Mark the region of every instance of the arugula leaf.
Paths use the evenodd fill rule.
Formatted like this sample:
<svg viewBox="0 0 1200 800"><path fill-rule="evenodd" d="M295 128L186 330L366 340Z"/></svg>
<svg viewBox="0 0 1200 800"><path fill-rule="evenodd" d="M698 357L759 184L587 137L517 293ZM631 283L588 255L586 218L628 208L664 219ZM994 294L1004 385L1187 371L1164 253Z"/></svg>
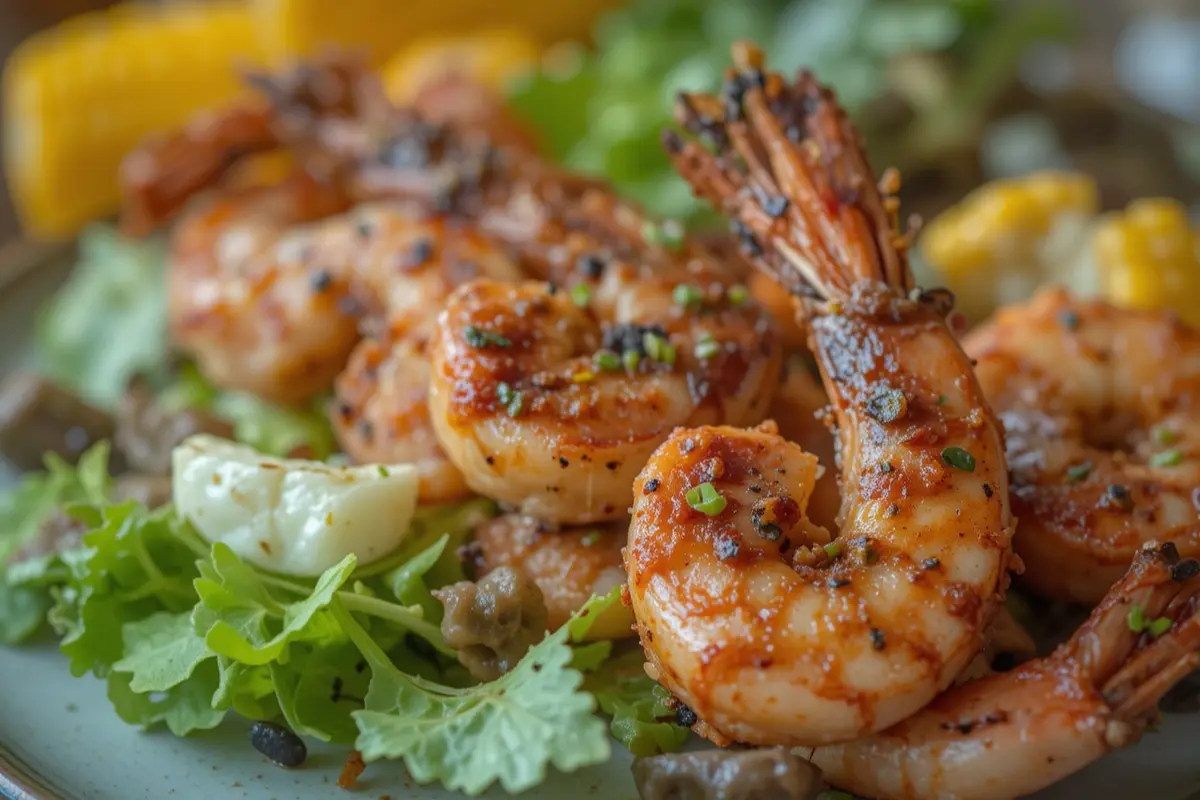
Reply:
<svg viewBox="0 0 1200 800"><path fill-rule="evenodd" d="M187 680L200 663L214 656L193 628L191 613L158 612L144 619L123 625L124 656L113 665L114 671L131 673L130 690L138 693L164 691Z"/></svg>
<svg viewBox="0 0 1200 800"><path fill-rule="evenodd" d="M607 639L573 647L571 667L582 672L590 672L596 670L610 657L613 647L613 643Z"/></svg>
<svg viewBox="0 0 1200 800"><path fill-rule="evenodd" d="M216 661L210 659L199 665L192 677L180 684L160 693L137 693L130 688L130 674L115 671L109 675L107 696L122 720L130 724L148 727L163 721L174 735L182 737L194 731L213 729L224 719L226 711L213 708L212 700L219 683Z"/></svg>
<svg viewBox="0 0 1200 800"><path fill-rule="evenodd" d="M465 689L452 689L402 674L343 606L336 600L330 609L365 658L373 672L364 710L353 713L359 732L356 745L366 761L401 757L413 778L421 784L439 780L449 789L477 795L496 782L513 794L543 782L548 764L566 772L609 759L612 747L600 721L593 716L595 698L579 689L583 677L568 666L571 655L565 627L533 647L515 669L493 682Z"/></svg>
<svg viewBox="0 0 1200 800"><path fill-rule="evenodd" d="M585 688L593 693L602 711L612 717L611 733L636 756L648 756L678 750L688 738L690 730L674 723L675 713L666 704L669 694L645 674L643 666L644 657L640 649L635 649L609 661L585 678Z"/></svg>
<svg viewBox="0 0 1200 800"><path fill-rule="evenodd" d="M264 665L276 660L286 661L285 649L292 640L298 638L318 611L328 606L335 593L349 577L356 563L356 558L352 553L322 574L311 594L297 602L284 605L275 600L254 570L239 559L227 545L216 543L212 549L212 557L219 583L203 577L196 580L201 602L217 615L204 640L210 650L218 654L251 666Z"/></svg>
<svg viewBox="0 0 1200 800"><path fill-rule="evenodd" d="M80 259L66 284L58 290L40 312L36 333L37 355L40 368L50 377L79 393L82 397L102 407L115 408L129 380L135 373L158 368L165 359L166 327L165 244L161 239L134 240L121 237L111 225L95 225L84 231L79 240Z"/></svg>

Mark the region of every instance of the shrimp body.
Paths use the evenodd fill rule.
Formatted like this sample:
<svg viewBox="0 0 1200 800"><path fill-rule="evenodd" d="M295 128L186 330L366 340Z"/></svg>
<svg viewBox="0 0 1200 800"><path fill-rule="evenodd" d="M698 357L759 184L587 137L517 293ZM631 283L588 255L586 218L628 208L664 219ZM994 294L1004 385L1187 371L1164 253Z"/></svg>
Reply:
<svg viewBox="0 0 1200 800"><path fill-rule="evenodd" d="M546 524L526 515L510 514L492 519L476 530L470 549L478 578L500 567L509 566L523 573L538 585L547 607L549 629L554 630L561 626L594 595L604 595L625 581L621 552L626 539L626 524L621 522L581 529L553 530ZM617 638L633 635L627 613L615 615L615 625L607 626L601 638Z"/></svg>
<svg viewBox="0 0 1200 800"><path fill-rule="evenodd" d="M739 47L736 98L683 97L682 122L717 143L717 153L669 134L663 138L674 163L695 190L736 220L759 262L806 299L811 343L838 427L842 497L839 536L831 542L803 516L816 474L815 460L767 428L751 431L714 427L677 431L653 455L635 483L633 517L625 555L630 597L648 659L660 682L694 710L713 741L798 746L847 741L888 727L923 707L954 680L976 655L1005 589L1012 529L1001 432L964 354L946 323L948 305L938 293L911 293L903 238L893 229L894 203L875 187L854 133L829 93L803 72L794 86L762 71L759 52ZM703 491L725 500L705 503Z"/></svg>
<svg viewBox="0 0 1200 800"><path fill-rule="evenodd" d="M366 327L373 333L356 347L336 381L332 423L342 450L358 463L413 463L420 477L419 499L422 504L449 502L471 494L463 475L445 455L431 425L427 401L430 377L427 349L437 315L454 287L477 277L514 282L522 276L517 266L496 248L464 226L452 226L444 215L423 214L409 206L381 205L356 209L355 222L360 234L360 246L354 257L352 290L366 310Z"/></svg>
<svg viewBox="0 0 1200 800"><path fill-rule="evenodd" d="M244 390L281 403L301 402L329 385L358 339L356 318L345 309L349 274L336 268L356 244L350 224L306 224L346 210L351 202L337 186L298 172L278 186L259 187L215 197L187 214L174 232L168 270L168 315L172 338L179 347L194 357L204 375L220 386Z"/></svg>
<svg viewBox="0 0 1200 800"><path fill-rule="evenodd" d="M780 375L781 357L768 317L754 306L729 302L717 277L646 275L624 264L612 263L596 282L574 284L584 290L559 290L545 283L501 284L480 279L453 293L440 317L432 347L433 378L429 404L439 439L474 491L554 524L586 524L625 517L631 500L631 483L649 456L675 426L714 423L752 424L762 418ZM686 307L675 301L676 288L694 281L701 298Z"/></svg>
<svg viewBox="0 0 1200 800"><path fill-rule="evenodd" d="M953 688L908 719L887 730L853 742L817 748L810 757L832 783L859 795L890 800L1002 800L1029 795L1075 772L1113 750L1134 742L1157 714L1156 703L1168 689L1200 664L1200 606L1197 602L1197 561L1181 561L1171 544L1138 551L1126 576L1114 585L1083 627L1050 656ZM1134 632L1128 621L1133 606L1148 620L1161 620L1167 627L1154 633Z"/></svg>
<svg viewBox="0 0 1200 800"><path fill-rule="evenodd" d="M971 333L963 346L979 361L975 370L990 402L1004 422L1014 510L1021 524L1014 545L1026 568L1021 580L1041 595L1094 605L1123 573L1144 542L1173 542L1184 556L1200 555L1200 430L1195 421L1200 413L1200 334L1169 315L1114 307L1104 302L1074 300L1064 289L1045 289L1027 303L1001 309L992 320Z"/></svg>

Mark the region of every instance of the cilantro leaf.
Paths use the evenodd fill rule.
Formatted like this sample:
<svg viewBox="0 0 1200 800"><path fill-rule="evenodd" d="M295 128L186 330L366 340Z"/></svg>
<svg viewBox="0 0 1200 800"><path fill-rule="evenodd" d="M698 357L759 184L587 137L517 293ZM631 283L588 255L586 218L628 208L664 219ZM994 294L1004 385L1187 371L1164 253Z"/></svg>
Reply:
<svg viewBox="0 0 1200 800"><path fill-rule="evenodd" d="M201 600L217 616L203 640L213 652L252 666L264 665L276 660L286 661L285 649L292 640L299 637L318 611L326 607L354 569L356 558L352 553L322 574L311 594L295 603L284 605L275 600L253 568L241 561L228 546L218 543L213 546L213 561L220 583L202 577L196 581Z"/></svg>
<svg viewBox="0 0 1200 800"><path fill-rule="evenodd" d="M204 639L197 635L192 623L191 613L177 613L159 612L144 619L126 624L123 628L124 656L114 664L114 671L131 673L130 690L138 693L164 691L187 680L201 662L213 657L213 653L207 649Z"/></svg>
<svg viewBox="0 0 1200 800"><path fill-rule="evenodd" d="M353 713L359 732L356 745L367 762L381 758L401 758L415 780L423 784L439 780L449 789L477 795L498 781L510 794L522 791L543 781L549 764L565 772L607 760L612 749L602 723L592 715L596 701L579 688L583 677L568 666L571 656L564 627L530 650L515 669L493 682L465 689L454 689L402 674L341 604L335 601L330 609L365 658L373 672L364 710Z"/></svg>
<svg viewBox="0 0 1200 800"><path fill-rule="evenodd" d="M644 659L640 649L635 649L609 661L586 678L585 687L594 694L602 711L612 717L611 733L636 756L648 756L678 750L688 738L690 730L674 723L675 713L666 705L669 695L645 674L643 666Z"/></svg>

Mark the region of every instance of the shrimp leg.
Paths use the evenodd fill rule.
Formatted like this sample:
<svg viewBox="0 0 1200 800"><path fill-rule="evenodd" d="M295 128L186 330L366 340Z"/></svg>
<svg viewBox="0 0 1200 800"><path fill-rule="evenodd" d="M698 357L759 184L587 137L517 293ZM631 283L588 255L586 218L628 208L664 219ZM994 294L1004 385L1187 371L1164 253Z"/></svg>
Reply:
<svg viewBox="0 0 1200 800"><path fill-rule="evenodd" d="M709 139L716 153L669 133L663 138L677 169L697 191L734 219L746 248L758 254L757 262L806 299L810 339L835 416L840 440L842 505L840 537L826 544L799 520L816 472L808 456L767 429L704 428L677 432L653 456L635 483L634 514L626 556L631 601L652 668L661 682L699 715L714 741L798 746L851 740L891 726L917 711L949 686L976 654L1006 589L1013 532L1001 430L946 319L951 302L941 292L911 294L905 239L894 228L894 198L876 188L854 132L830 93L803 72L793 85L763 71L760 52L739 45L724 101L708 96L685 96L680 104L684 126ZM684 502L703 486L728 498L725 504Z"/></svg>
<svg viewBox="0 0 1200 800"><path fill-rule="evenodd" d="M997 800L1027 795L1068 776L1113 750L1131 744L1157 715L1156 704L1165 692L1200 663L1199 564L1194 560L1180 561L1173 544L1141 549L1124 578L1116 584L1073 637L1046 658L951 689L920 712L887 731L849 743L818 748L810 756L832 783L868 797L895 798Z"/></svg>

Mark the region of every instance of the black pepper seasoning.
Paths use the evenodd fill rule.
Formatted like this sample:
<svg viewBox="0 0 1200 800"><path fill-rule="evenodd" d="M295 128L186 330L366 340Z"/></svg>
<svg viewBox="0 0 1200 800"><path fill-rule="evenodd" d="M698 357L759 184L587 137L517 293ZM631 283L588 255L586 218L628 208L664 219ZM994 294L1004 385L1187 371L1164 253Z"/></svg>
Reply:
<svg viewBox="0 0 1200 800"><path fill-rule="evenodd" d="M1108 508L1114 508L1126 511L1132 510L1133 506L1133 500L1130 492L1128 488L1119 484L1110 484L1106 489L1104 494L1101 498L1100 503L1101 507Z"/></svg>
<svg viewBox="0 0 1200 800"><path fill-rule="evenodd" d="M738 555L740 548L739 544L737 540L728 535L723 535L718 537L715 543L715 548L718 559L723 561L731 559Z"/></svg>
<svg viewBox="0 0 1200 800"><path fill-rule="evenodd" d="M656 478L651 478L645 481L643 488L643 493L648 494L657 491L661 483L660 479Z"/></svg>
<svg viewBox="0 0 1200 800"><path fill-rule="evenodd" d="M320 294L323 293L331 287L333 283L333 275L328 269L319 269L310 274L310 287L314 293Z"/></svg>
<svg viewBox="0 0 1200 800"><path fill-rule="evenodd" d="M870 628L869 633L873 649L877 651L881 651L885 649L886 644L884 632L877 628Z"/></svg>

